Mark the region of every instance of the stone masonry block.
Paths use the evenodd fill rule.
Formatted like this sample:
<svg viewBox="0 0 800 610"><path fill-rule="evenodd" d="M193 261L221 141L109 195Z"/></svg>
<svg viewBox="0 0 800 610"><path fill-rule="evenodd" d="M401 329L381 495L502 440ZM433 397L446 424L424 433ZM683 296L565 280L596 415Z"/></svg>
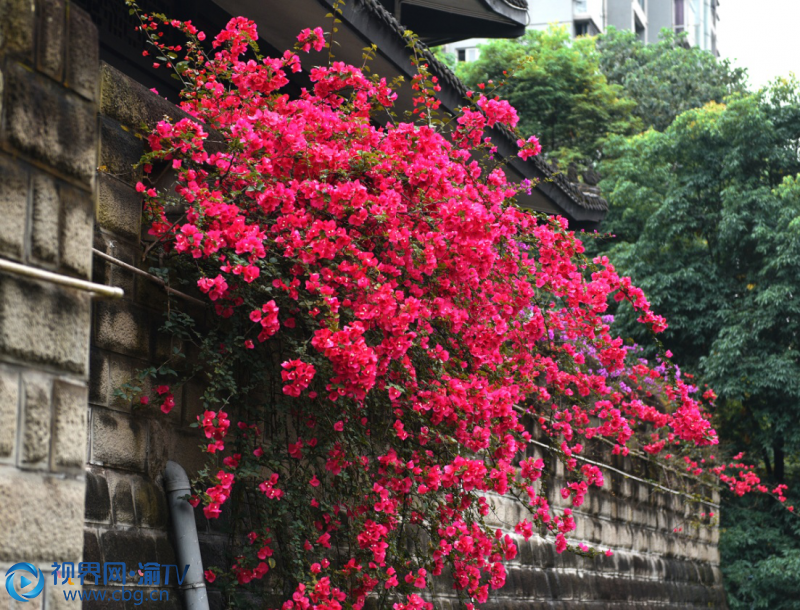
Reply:
<svg viewBox="0 0 800 610"><path fill-rule="evenodd" d="M61 185L60 192L62 207L62 217L60 237L60 256L62 271L87 279L91 277L92 261L92 254L91 249L94 224L92 199L89 194L66 185Z"/></svg>
<svg viewBox="0 0 800 610"><path fill-rule="evenodd" d="M98 177L98 200L96 214L98 224L103 228L133 240L138 240L140 235L142 210L142 198L133 187L107 174L100 173Z"/></svg>
<svg viewBox="0 0 800 610"><path fill-rule="evenodd" d="M108 483L105 477L99 472L87 471L86 476L85 517L87 521L106 523L110 521L111 509L111 503Z"/></svg>
<svg viewBox="0 0 800 610"><path fill-rule="evenodd" d="M0 469L0 476L0 520L0 561L13 563L20 561L42 562L65 561L77 562L81 560L83 541L84 481L43 476L39 473L22 472L11 469Z"/></svg>
<svg viewBox="0 0 800 610"><path fill-rule="evenodd" d="M113 521L119 525L133 525L135 521L135 512L131 487L131 482L129 478L126 474L116 474L109 477L109 484L112 502Z"/></svg>
<svg viewBox="0 0 800 610"><path fill-rule="evenodd" d="M33 178L31 249L31 254L36 260L46 263L57 264L59 236L59 227L61 212L61 206L59 194L55 181L48 175L41 173L36 173Z"/></svg>
<svg viewBox="0 0 800 610"><path fill-rule="evenodd" d="M58 287L51 284L30 281L0 274L0 352L32 363L55 366L83 376L87 369L91 319L90 296L85 293Z"/></svg>
<svg viewBox="0 0 800 610"><path fill-rule="evenodd" d="M100 107L100 113L131 129L138 130L144 127L151 128L159 121L168 116L175 120L189 116L165 99L155 94L143 85L137 82L110 65L103 63L100 69L101 86Z"/></svg>
<svg viewBox="0 0 800 610"><path fill-rule="evenodd" d="M124 414L97 408L93 409L92 420L91 459L92 463L112 466L141 472L145 471L146 465L147 443L147 426Z"/></svg>
<svg viewBox="0 0 800 610"><path fill-rule="evenodd" d="M200 431L196 429L179 428L174 430L171 436L169 450L169 458L181 464L186 470L189 477L195 477L198 472L204 468L206 455L198 448L205 439Z"/></svg>
<svg viewBox="0 0 800 610"><path fill-rule="evenodd" d="M25 69L18 64L12 63L8 67L5 77L6 98L5 121L3 137L16 149L82 182L88 186L92 185L96 167L96 152L97 130L94 105L43 76Z"/></svg>
<svg viewBox="0 0 800 610"><path fill-rule="evenodd" d="M124 383L129 383L136 387L140 388L143 395L152 395L152 379L148 377L141 379L137 376L138 371L143 365L142 361L116 354L108 354L109 372L109 391L108 408L129 413L133 411L140 417L153 414L159 417L165 417L160 410L156 400L147 405L142 405L138 399L131 401L114 394Z"/></svg>
<svg viewBox="0 0 800 610"><path fill-rule="evenodd" d="M95 100L97 95L99 72L99 56L98 33L96 27L87 13L72 2L69 7L68 16L68 37L66 75L66 84L81 95L91 100Z"/></svg>
<svg viewBox="0 0 800 610"><path fill-rule="evenodd" d="M26 464L36 464L48 458L50 440L52 380L49 376L30 372L23 374L24 402L23 431L21 461Z"/></svg>
<svg viewBox="0 0 800 610"><path fill-rule="evenodd" d="M100 350L92 348L90 356L89 391L88 400L91 405L107 406L108 402L109 388L109 369L108 356Z"/></svg>
<svg viewBox="0 0 800 610"><path fill-rule="evenodd" d="M165 533L161 535L156 534L155 540L156 548L156 557L158 562L162 565L177 565L177 560L176 555L171 543L168 535ZM202 545L201 547L201 555L202 553Z"/></svg>
<svg viewBox="0 0 800 610"><path fill-rule="evenodd" d="M33 48L35 13L35 5L34 0L0 0L0 51L13 56L26 60L30 63L32 56Z"/></svg>
<svg viewBox="0 0 800 610"><path fill-rule="evenodd" d="M183 398L183 424L188 425L197 422L197 417L202 415L205 409L205 406L202 399L205 389L204 384L194 381L190 381L184 385Z"/></svg>
<svg viewBox="0 0 800 610"><path fill-rule="evenodd" d="M83 560L86 562L92 562L103 563L102 554L100 548L98 532L93 528L86 528L84 531L84 537ZM94 577L89 577L83 582L87 583L94 584Z"/></svg>
<svg viewBox="0 0 800 610"><path fill-rule="evenodd" d="M29 174L17 162L6 156L0 155L0 201L0 210L3 210L3 220L0 224L0 254L18 260L22 260L24 253L29 184ZM0 85L2 85L2 77L0 77ZM2 86L0 86L0 94L2 94Z"/></svg>
<svg viewBox="0 0 800 610"><path fill-rule="evenodd" d="M133 184L142 178L142 169L133 167L139 161L144 151L143 141L137 138L130 130L124 129L117 123L101 115L101 141L100 164L103 169L129 184Z"/></svg>
<svg viewBox="0 0 800 610"><path fill-rule="evenodd" d="M121 602L117 601L112 601L108 596L105 600L101 599L90 599L83 602L83 610L120 610L127 607L127 605L123 603L120 607ZM90 585L84 587L89 590L96 588Z"/></svg>
<svg viewBox="0 0 800 610"><path fill-rule="evenodd" d="M41 72L60 82L63 77L65 42L65 15L66 11L65 0L39 0L39 34L37 47L37 67Z"/></svg>
<svg viewBox="0 0 800 610"><path fill-rule="evenodd" d="M44 595L40 595L28 602L23 603L12 599L4 587L0 587L0 610L43 610L44 606ZM6 566L2 566L0 569L2 569L4 574Z"/></svg>
<svg viewBox="0 0 800 610"><path fill-rule="evenodd" d="M156 561L156 547L154 539L143 531L134 531L111 530L104 532L101 536L101 546L106 562L123 562L128 566L137 566L139 562L143 563Z"/></svg>
<svg viewBox="0 0 800 610"><path fill-rule="evenodd" d="M169 511L163 488L154 484L152 480L144 477L135 477L131 480L136 517L136 524L141 527L165 528L169 519Z"/></svg>
<svg viewBox="0 0 800 610"><path fill-rule="evenodd" d="M135 274L129 270L95 255L93 262L93 281L124 289L126 297L135 297ZM94 248L122 262L135 266L141 254L141 250L138 246L123 240L111 233L104 230L94 232Z"/></svg>
<svg viewBox="0 0 800 610"><path fill-rule="evenodd" d="M53 383L54 431L54 436L51 457L51 468L55 469L64 468L80 468L84 464L85 458L86 437L87 385L73 383L58 379Z"/></svg>
<svg viewBox="0 0 800 610"><path fill-rule="evenodd" d="M98 347L121 354L143 358L147 358L149 354L149 338L148 333L149 325L147 311L126 301L98 302L94 305L96 309L95 326L95 343Z"/></svg>
<svg viewBox="0 0 800 610"><path fill-rule="evenodd" d="M9 458L13 456L16 441L17 427L17 418L19 398L19 374L15 370L5 367L0 367L0 421L4 423L0 427L0 458Z"/></svg>
<svg viewBox="0 0 800 610"><path fill-rule="evenodd" d="M148 420L149 432L149 437L148 472L154 478L160 475L166 466L167 461L170 459L170 454L172 447L172 425L178 425L179 419L173 420L172 424L163 420L163 415L159 412L160 417L153 418Z"/></svg>

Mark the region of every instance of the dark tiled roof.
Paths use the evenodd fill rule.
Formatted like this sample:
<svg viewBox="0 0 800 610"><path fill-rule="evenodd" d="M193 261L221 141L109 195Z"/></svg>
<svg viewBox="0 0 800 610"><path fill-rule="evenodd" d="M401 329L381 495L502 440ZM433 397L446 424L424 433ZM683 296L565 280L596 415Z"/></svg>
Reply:
<svg viewBox="0 0 800 610"><path fill-rule="evenodd" d="M545 180L553 182L570 200L583 209L604 212L608 210L608 204L606 200L595 193L587 192L582 192L580 183L571 183L564 173L557 170L553 165L547 163L542 157L538 156L530 159L527 163L532 163ZM467 88L463 82L444 64L436 58L427 46L418 41L418 46L421 53L426 59L432 72L438 76L442 85L451 87L462 99L466 99ZM406 29L376 0L360 0L376 17L402 37ZM517 138L508 128L502 127L498 130L514 146ZM520 7L527 7L527 0L503 0L510 4L514 4Z"/></svg>
<svg viewBox="0 0 800 610"><path fill-rule="evenodd" d="M528 0L501 0L505 3L513 7L522 9L527 11L528 5Z"/></svg>

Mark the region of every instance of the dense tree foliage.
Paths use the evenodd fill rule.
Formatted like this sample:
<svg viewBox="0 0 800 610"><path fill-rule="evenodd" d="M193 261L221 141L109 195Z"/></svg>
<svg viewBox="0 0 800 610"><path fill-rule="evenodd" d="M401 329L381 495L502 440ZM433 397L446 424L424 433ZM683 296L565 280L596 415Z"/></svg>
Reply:
<svg viewBox="0 0 800 610"><path fill-rule="evenodd" d="M682 114L662 132L652 130L631 138L613 138L606 147L601 186L612 207L605 228L617 238L599 246L650 294L656 309L669 317L671 326L664 335L665 345L681 354L684 363L720 394L719 421L724 439L748 446L752 459L760 460L771 481L785 482L800 450L800 305L800 191L798 149L800 134L800 92L797 81L779 82L759 93L729 96L725 104L712 103ZM725 566L732 598L755 586L740 563ZM723 551L732 557L746 532L732 517L747 513L745 504L722 516L739 532L723 542ZM623 335L641 336L624 306L617 317ZM755 571L772 569L783 555L770 555L769 564L762 564L759 554L739 558L758 566ZM796 563L797 551L786 551L787 570ZM796 537L790 547L798 548Z"/></svg>
<svg viewBox="0 0 800 610"><path fill-rule="evenodd" d="M722 533L720 545L720 562L722 567L729 606L733 610L767 609L772 610L800 610L800 543L800 519L769 498L727 498L722 511Z"/></svg>
<svg viewBox="0 0 800 610"><path fill-rule="evenodd" d="M549 158L565 169L570 162L575 162L579 168L590 167L600 158L607 138L616 135L632 135L650 128L662 131L681 113L712 101L721 102L725 95L745 90L745 70L731 66L727 60L719 60L709 53L688 45L685 34L676 34L665 30L657 44L643 44L633 32L612 28L598 37L581 37L572 41L566 28L554 26L545 30L529 30L523 37L513 40L497 40L482 46L478 61L458 65L458 74L473 88L491 82L492 86L500 86L499 93L520 111L522 131L538 135Z"/></svg>
<svg viewBox="0 0 800 610"><path fill-rule="evenodd" d="M666 29L661 32L659 42L652 44L641 43L634 31L617 30L613 26L597 38L597 49L599 56L599 66L609 83L621 85L625 96L635 102L633 114L641 120L644 127L664 131L678 115L687 110L699 107L711 101L722 102L725 96L735 92L745 92L745 69L734 68L728 60L717 59L710 53L688 44L686 33L677 34Z"/></svg>
<svg viewBox="0 0 800 610"><path fill-rule="evenodd" d="M494 41L482 47L478 61L460 65L458 73L471 88L490 82L495 85L505 82L498 92L520 112L520 127L523 132L537 134L549 159L557 161L564 168L570 161L587 166L596 160L603 141L609 134L631 134L640 130L641 124L634 114L635 102L622 96L622 86L610 84L600 69L601 57L592 38L580 38L573 41L565 27L555 27L545 30L529 30L519 39Z"/></svg>

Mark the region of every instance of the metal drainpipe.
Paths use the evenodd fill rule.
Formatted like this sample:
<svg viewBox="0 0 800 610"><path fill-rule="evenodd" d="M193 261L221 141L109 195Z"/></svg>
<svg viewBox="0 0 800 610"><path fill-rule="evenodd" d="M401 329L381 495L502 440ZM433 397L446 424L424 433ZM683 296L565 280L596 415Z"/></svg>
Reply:
<svg viewBox="0 0 800 610"><path fill-rule="evenodd" d="M165 470L165 484L176 543L177 559L179 567L189 565L184 581L181 586L184 596L186 610L209 610L209 605L205 582L193 507L182 497L191 493L189 479L184 469L176 462L168 461Z"/></svg>

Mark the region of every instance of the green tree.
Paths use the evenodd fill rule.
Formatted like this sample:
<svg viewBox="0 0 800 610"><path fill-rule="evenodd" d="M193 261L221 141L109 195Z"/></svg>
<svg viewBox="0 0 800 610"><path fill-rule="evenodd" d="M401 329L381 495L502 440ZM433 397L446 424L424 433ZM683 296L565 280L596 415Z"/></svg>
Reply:
<svg viewBox="0 0 800 610"><path fill-rule="evenodd" d="M430 49L435 58L441 62L451 70L455 72L457 68L457 61L454 53L446 51L444 46L437 46Z"/></svg>
<svg viewBox="0 0 800 610"><path fill-rule="evenodd" d="M722 102L725 96L737 92L743 93L746 88L746 69L732 67L730 60L719 60L710 53L689 45L685 33L677 34L667 29L661 31L659 43L646 44L638 40L634 32L610 28L596 39L599 56L599 66L609 83L619 85L623 88L625 96L635 101L634 115L640 118L644 127L664 131L678 115L690 109L700 107L711 101Z"/></svg>
<svg viewBox="0 0 800 610"><path fill-rule="evenodd" d="M800 610L800 596L798 590L800 579L800 520L770 499L770 497L728 498L722 511L722 531L720 543L720 561L723 572L729 607L733 610L750 610L755 608L774 610ZM796 496L788 500L796 503L800 499Z"/></svg>
<svg viewBox="0 0 800 610"><path fill-rule="evenodd" d="M634 102L624 97L620 86L609 84L600 69L600 57L593 38L580 38L573 41L564 27L555 27L545 30L528 30L524 36L514 40L497 40L481 46L481 55L477 61L459 65L458 75L474 90L481 83L503 84L497 92L519 111L521 132L538 136L548 157L564 167L571 162L589 166L597 159L602 143L609 134L632 134L640 130L640 122L632 116Z"/></svg>
<svg viewBox="0 0 800 610"><path fill-rule="evenodd" d="M671 325L664 338L665 346L681 354L684 367L697 373L719 393L718 426L724 440L749 448L750 458L761 460L769 482L792 482L800 473L793 470L800 452L800 256L800 82L780 81L760 93L730 96L724 104L713 103L681 114L662 133L654 130L629 138L613 138L605 148L601 186L612 207L605 228L618 237L595 245L646 290L656 310L667 317ZM800 592L798 581L784 578L770 590L770 573L797 573L800 544L794 516L795 529L770 519L770 511L738 502L721 512L729 534L722 537L722 551L731 561L723 565L733 608L799 606L767 604L788 586L796 599ZM748 537L742 523L757 516L769 522L764 534L785 541L765 557L762 542ZM623 306L616 316L624 334L635 335L632 313Z"/></svg>

